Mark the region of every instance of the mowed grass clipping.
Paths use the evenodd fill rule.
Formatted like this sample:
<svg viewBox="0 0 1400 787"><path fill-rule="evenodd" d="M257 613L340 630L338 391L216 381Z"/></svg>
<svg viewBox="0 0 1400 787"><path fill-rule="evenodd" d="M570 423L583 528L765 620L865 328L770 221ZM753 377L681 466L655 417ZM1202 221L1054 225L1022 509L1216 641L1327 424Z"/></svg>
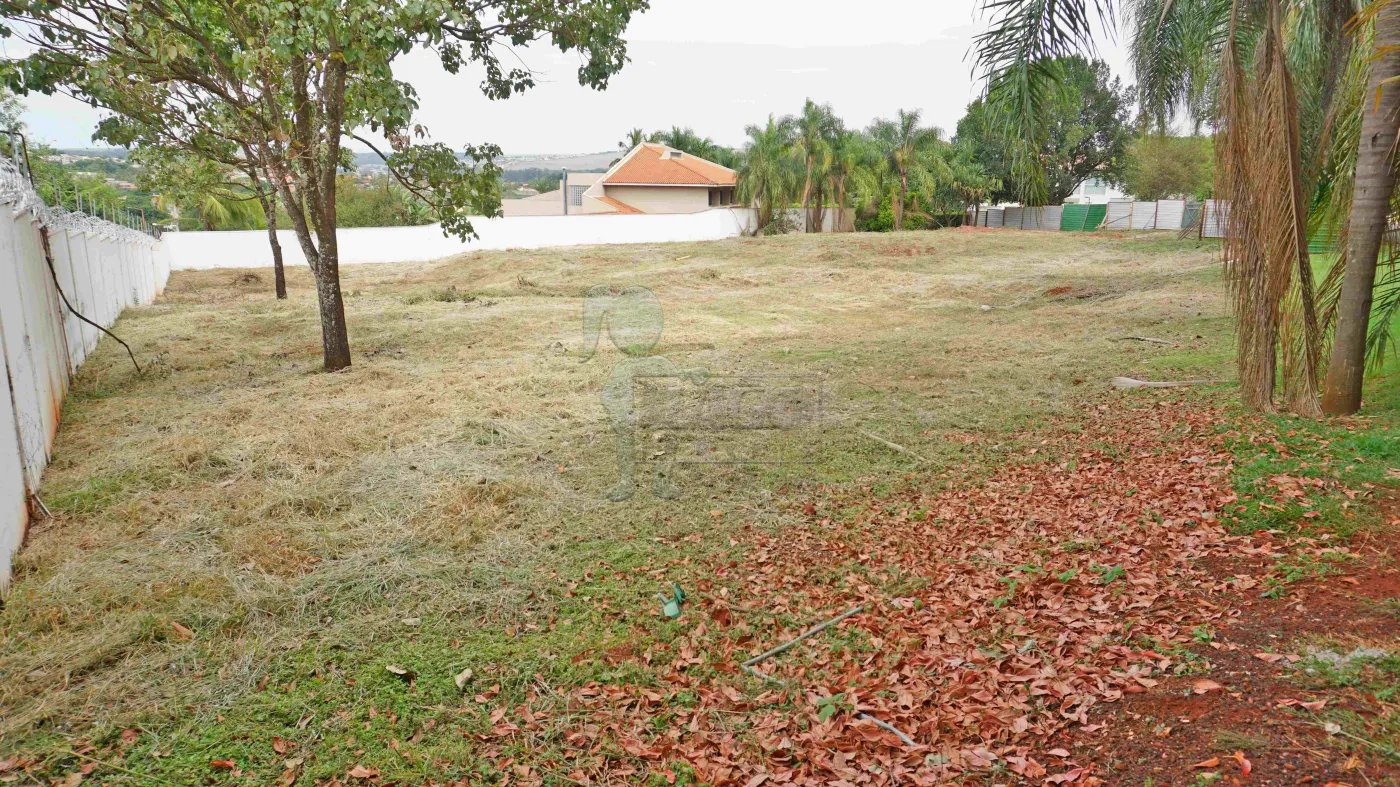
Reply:
<svg viewBox="0 0 1400 787"><path fill-rule="evenodd" d="M820 484L882 486L918 469L954 467L974 477L996 459L966 451L967 435L994 438L1073 409L1117 375L1159 379L1232 377L1230 334L1216 244L1151 235L944 231L880 235L792 236L715 242L472 253L438 263L350 266L342 272L355 366L340 374L320 373L320 334L310 273L289 270L289 300L272 299L270 270L178 272L157 304L127 312L116 328L151 368L139 378L118 348L106 342L78 375L41 493L55 517L35 524L0 621L0 753L38 760L55 778L79 767L81 746L125 746L121 768L100 770L106 783L141 783L147 773L182 783L233 778L232 761L243 777L269 783L298 757L307 777L337 775L362 762L388 779L439 775L443 760L470 774L476 753L469 732L490 724L475 696L508 697L530 688L626 679L593 655L636 638L605 610L655 606L659 588L633 571L702 552L742 526L783 527L777 499ZM604 500L617 478L612 439L598 393L621 354L603 337L595 358L582 363L582 295L596 284L649 287L663 304L666 328L657 351L682 368L706 367L712 374L821 375L826 384L821 425L744 437L751 455L794 462L681 467L679 500L657 500L642 477L636 497L621 504ZM673 450L686 435L642 435L638 451ZM452 679L468 667L474 675L460 691ZM567 745L544 734L540 751Z"/></svg>

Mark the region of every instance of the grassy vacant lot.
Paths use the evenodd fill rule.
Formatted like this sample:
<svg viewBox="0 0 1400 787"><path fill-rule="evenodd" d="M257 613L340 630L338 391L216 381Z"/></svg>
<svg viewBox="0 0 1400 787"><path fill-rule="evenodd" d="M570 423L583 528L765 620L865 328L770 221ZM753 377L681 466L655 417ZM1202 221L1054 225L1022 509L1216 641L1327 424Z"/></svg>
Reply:
<svg viewBox="0 0 1400 787"><path fill-rule="evenodd" d="M41 493L55 517L35 525L0 622L0 749L54 779L85 766L106 783L269 783L285 772L309 782L365 768L387 781L499 774L500 757L485 761L481 733L502 721L487 710L588 683L626 680L629 667L597 655L647 636L625 612L656 613L667 566L683 564L747 531L782 532L797 516L785 502L814 489L888 489L919 468L973 479L995 468L966 443L992 445L1078 407L1117 374L1157 380L1233 376L1217 246L1159 236L950 231L883 235L799 236L706 243L477 253L432 264L357 266L343 272L355 366L335 376L319 373L319 334L309 273L291 272L288 302L273 301L267 271L178 272L158 304L127 313L117 329L151 365L141 378L106 344L81 371ZM682 467L680 499L658 500L644 486L624 504L604 500L616 477L612 441L598 393L620 355L604 338L598 356L582 364L581 296L594 284L650 287L666 310L660 352L679 366L726 374L823 374L827 385L822 427L760 435L754 454L803 462ZM546 766L572 722L554 718L518 747L516 779L570 782ZM638 452L679 451L682 435L645 435ZM794 610L794 626L822 611Z"/></svg>

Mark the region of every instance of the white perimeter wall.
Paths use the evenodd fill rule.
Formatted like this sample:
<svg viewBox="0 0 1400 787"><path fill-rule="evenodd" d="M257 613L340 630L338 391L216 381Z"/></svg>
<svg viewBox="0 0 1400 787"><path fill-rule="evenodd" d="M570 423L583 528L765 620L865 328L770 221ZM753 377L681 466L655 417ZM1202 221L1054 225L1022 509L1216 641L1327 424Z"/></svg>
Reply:
<svg viewBox="0 0 1400 787"><path fill-rule="evenodd" d="M596 244L630 244L714 240L738 236L751 221L751 209L711 209L686 215L621 215L517 216L472 220L479 238L467 242L445 237L438 226L339 229L338 236L341 264L429 261L477 250L523 249ZM272 259L266 231L168 233L161 238L174 270L272 266ZM305 265L305 259L294 233L288 230L278 233L286 265Z"/></svg>
<svg viewBox="0 0 1400 787"><path fill-rule="evenodd" d="M118 225L46 207L9 162L0 159L0 373L0 502L0 593L8 588L13 558L22 543L28 526L29 494L38 488L41 474L51 454L63 400L72 376L103 334L78 320L62 303L54 278L74 308L96 322L110 328L125 307L150 302L163 288L170 270L163 249L151 238ZM52 272L44 256L41 232L47 227L53 259Z"/></svg>

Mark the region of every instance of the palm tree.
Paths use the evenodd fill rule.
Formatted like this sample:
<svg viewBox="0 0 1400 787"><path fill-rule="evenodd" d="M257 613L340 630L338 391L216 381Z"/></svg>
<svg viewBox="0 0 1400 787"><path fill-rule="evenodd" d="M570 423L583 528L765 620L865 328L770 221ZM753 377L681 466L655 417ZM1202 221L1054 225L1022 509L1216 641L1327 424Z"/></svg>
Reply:
<svg viewBox="0 0 1400 787"><path fill-rule="evenodd" d="M920 128L921 111L900 109L895 120L877 120L871 127L869 133L879 147L886 168L896 180L896 196L892 205L894 216L894 230L901 231L904 225L904 209L909 197L911 178L921 190L929 193L936 187L936 177L946 169L946 165L940 166L941 158L928 155L942 145L942 131L936 127Z"/></svg>
<svg viewBox="0 0 1400 787"><path fill-rule="evenodd" d="M619 150L624 153L629 152L645 142L650 141L645 132L640 128L632 128L618 144Z"/></svg>
<svg viewBox="0 0 1400 787"><path fill-rule="evenodd" d="M660 143L692 155L729 167L735 165L735 155L732 149L718 145L711 138L699 136L693 129L674 126L668 131L655 132L650 137L650 141Z"/></svg>
<svg viewBox="0 0 1400 787"><path fill-rule="evenodd" d="M974 226L979 218L981 203L989 198L992 193L1002 186L999 179L987 173L984 167L971 156L966 148L955 148L948 162L950 170L950 188L957 194L964 207L971 205L974 209Z"/></svg>
<svg viewBox="0 0 1400 787"><path fill-rule="evenodd" d="M185 206L194 208L205 231L229 229L257 229L263 217L261 207L252 193L228 184L206 184L201 186L196 194L190 195L192 204ZM173 207L178 208L175 198L162 194L155 194L152 199L156 207L167 212Z"/></svg>
<svg viewBox="0 0 1400 787"><path fill-rule="evenodd" d="M869 194L879 190L875 183L879 157L869 139L858 131L841 130L832 140L825 170L829 180L836 211L835 231L839 232L845 224L845 212L849 194L853 187L864 187Z"/></svg>
<svg viewBox="0 0 1400 787"><path fill-rule="evenodd" d="M1261 409L1272 409L1276 377L1281 379L1286 402L1300 413L1316 412L1321 345L1328 316L1335 315L1336 332L1322 405L1330 413L1350 413L1359 406L1361 375L1367 349L1384 345L1375 332L1367 339L1376 266L1394 191L1393 154L1400 86L1400 11L1391 0L1371 4L1358 16L1355 0L1120 0L1132 30L1131 48L1144 111L1160 125L1181 113L1217 127L1217 195L1231 201L1226 249L1237 327L1241 387L1246 401ZM1010 157L1027 202L1038 205L1044 175L1034 151L1046 134L1042 111L1057 97L1055 58L1093 51L1093 19L1111 20L1119 3L1114 0L1062 3L1040 0L983 0L994 21L975 41L989 93L1010 138L1023 141ZM1306 233L1324 226L1342 228L1345 252L1320 288L1313 288Z"/></svg>
<svg viewBox="0 0 1400 787"><path fill-rule="evenodd" d="M805 102L801 115L785 117L783 122L794 129L793 155L804 163L805 179L802 189L801 204L808 232L819 232L821 228L821 200L818 198L816 212L813 208L814 184L819 192L825 162L830 155L832 139L841 132L841 122L834 114L829 104L817 105L809 98Z"/></svg>
<svg viewBox="0 0 1400 787"><path fill-rule="evenodd" d="M755 234L761 233L773 223L777 212L786 209L792 200L796 180L791 163L791 149L793 142L793 129L787 124L770 115L765 126L749 125L745 130L749 140L742 152L738 173L737 195L740 202L752 205L757 214Z"/></svg>

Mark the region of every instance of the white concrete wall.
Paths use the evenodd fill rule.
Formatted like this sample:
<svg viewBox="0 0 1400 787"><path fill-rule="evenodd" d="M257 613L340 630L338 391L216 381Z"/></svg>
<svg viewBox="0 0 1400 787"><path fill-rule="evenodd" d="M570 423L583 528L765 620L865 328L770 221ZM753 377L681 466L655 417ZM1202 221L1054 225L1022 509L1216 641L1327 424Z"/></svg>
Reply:
<svg viewBox="0 0 1400 787"><path fill-rule="evenodd" d="M125 307L150 302L163 288L170 270L164 251L154 239L116 224L47 207L8 161L0 160L0 373L0 538L0 593L8 588L13 557L22 543L28 524L29 494L38 489L41 474L51 455L63 399L73 374L98 343L101 332L83 323L62 304L59 287L73 307L97 323L110 327ZM53 266L51 271L42 246L47 231Z"/></svg>
<svg viewBox="0 0 1400 787"><path fill-rule="evenodd" d="M735 208L717 208L713 211L728 212L736 217L740 226L740 234L747 236L753 235L756 230L758 217L756 209L737 207ZM823 209L821 232L828 233L840 231L853 232L854 209L847 209L844 219L844 227L837 229L838 215L834 208ZM794 233L802 233L807 231L807 213L799 207L786 209L786 214Z"/></svg>
<svg viewBox="0 0 1400 787"><path fill-rule="evenodd" d="M340 229L338 235L341 264L429 261L478 250L538 248L598 244L624 244L714 240L741 235L743 209L716 209L694 214L668 215L620 215L522 216L472 220L479 238L466 242L444 237L439 226ZM162 239L173 269L271 267L272 260L266 231L167 233ZM305 258L293 231L282 231L279 237L286 265L305 265Z"/></svg>

